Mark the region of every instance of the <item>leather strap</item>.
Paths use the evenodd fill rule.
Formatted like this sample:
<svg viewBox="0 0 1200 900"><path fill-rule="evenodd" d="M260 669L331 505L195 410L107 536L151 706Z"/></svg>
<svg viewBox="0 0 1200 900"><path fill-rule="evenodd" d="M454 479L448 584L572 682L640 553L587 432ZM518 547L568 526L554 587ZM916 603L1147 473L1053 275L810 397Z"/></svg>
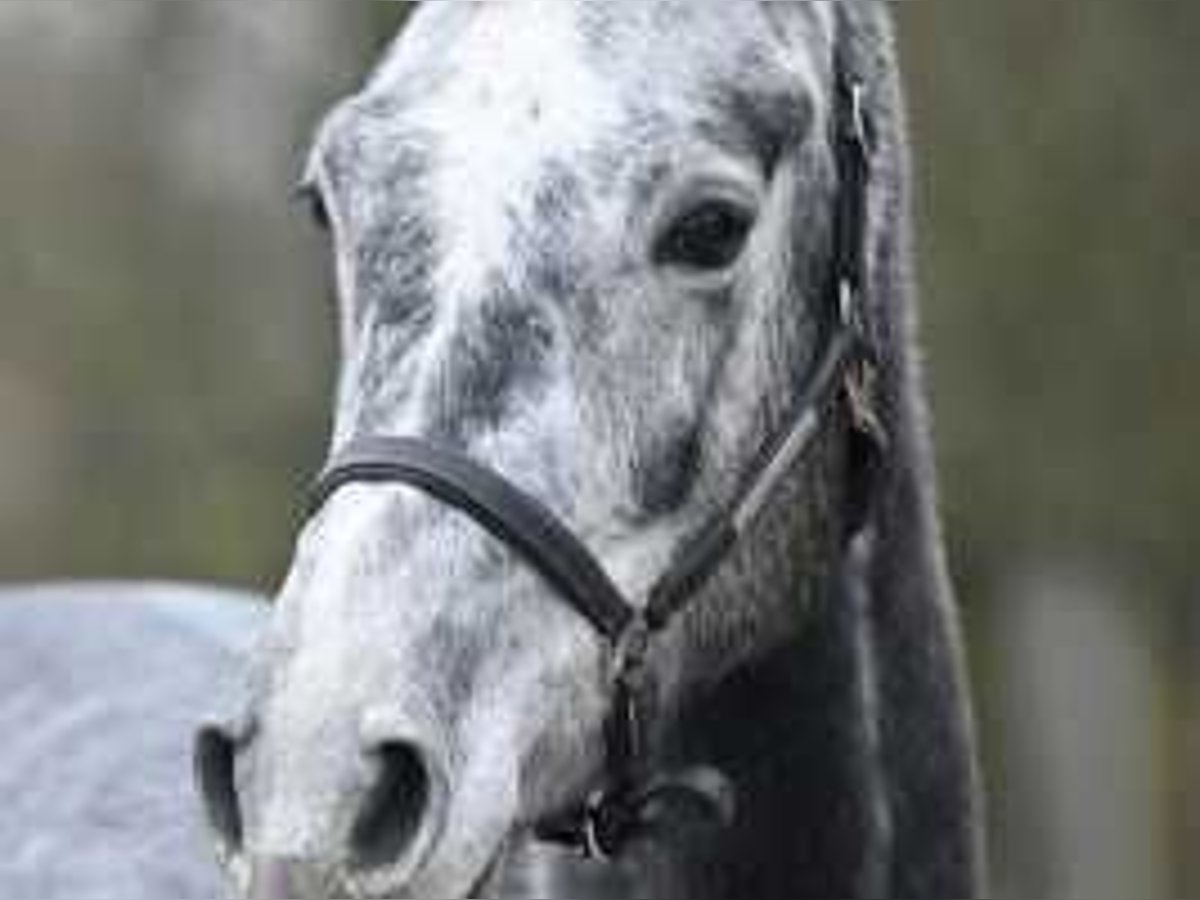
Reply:
<svg viewBox="0 0 1200 900"><path fill-rule="evenodd" d="M467 516L508 547L514 550L611 643L619 642L636 613L588 548L543 504L491 470L448 447L415 438L372 436L354 440L332 460L311 489L310 512L315 513L342 487L357 483L393 483L417 488Z"/></svg>

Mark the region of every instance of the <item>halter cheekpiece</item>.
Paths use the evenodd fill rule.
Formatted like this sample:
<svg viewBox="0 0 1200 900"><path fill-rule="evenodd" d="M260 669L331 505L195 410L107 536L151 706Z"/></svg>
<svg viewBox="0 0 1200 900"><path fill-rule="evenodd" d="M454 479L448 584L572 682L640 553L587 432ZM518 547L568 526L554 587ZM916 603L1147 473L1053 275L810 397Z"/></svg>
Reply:
<svg viewBox="0 0 1200 900"><path fill-rule="evenodd" d="M643 823L650 804L680 794L706 805L718 819L729 813L728 797L720 775L706 768L655 776L646 772L646 716L653 690L646 668L656 637L685 610L757 521L781 483L805 456L839 400L846 404L852 426L851 437L864 452L852 454L868 478L864 489L854 491L848 532L851 536L863 527L874 488L870 474L884 453L886 438L876 415L873 393L879 362L864 293L867 283L865 238L873 135L862 81L851 71L841 46L835 52L835 92L831 128L838 182L833 212L833 266L824 304L823 347L802 391L790 429L767 445L734 502L684 543L641 603L629 602L585 544L540 502L497 473L453 449L414 437L366 436L351 441L334 455L312 488L310 509L314 513L345 485L367 483L401 484L418 489L464 514L513 551L601 635L611 650L612 706L605 726L606 774L604 784L577 807L538 824L539 839L572 846L591 858L606 859L616 856Z"/></svg>

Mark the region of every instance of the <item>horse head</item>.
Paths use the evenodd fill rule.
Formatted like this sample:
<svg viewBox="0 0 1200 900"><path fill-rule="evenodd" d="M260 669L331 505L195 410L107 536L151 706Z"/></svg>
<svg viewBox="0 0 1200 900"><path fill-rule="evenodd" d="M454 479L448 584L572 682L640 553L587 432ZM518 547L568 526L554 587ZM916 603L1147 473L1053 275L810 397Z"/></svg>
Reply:
<svg viewBox="0 0 1200 900"><path fill-rule="evenodd" d="M335 461L371 438L412 440L484 470L570 533L635 613L697 534L745 495L748 478L777 436L794 434L797 406L820 409L802 456L773 472L763 512L643 655L653 706L635 705L642 762L654 770L695 746L680 738L698 701L734 674L796 642L842 570L855 491L854 410L844 403L839 368L830 390L807 396L826 359L844 176L837 139L840 65L850 20L834 4L613 0L424 5L360 92L339 104L319 127L303 181L336 260L340 365L330 449ZM241 891L269 896L463 896L499 890L541 845L545 822L584 806L609 777L613 757L614 647L550 578L471 515L409 482L349 477L329 486L303 531L258 659L245 712L200 740L201 782L225 861ZM847 679L860 705L869 703L870 686L863 673Z"/></svg>

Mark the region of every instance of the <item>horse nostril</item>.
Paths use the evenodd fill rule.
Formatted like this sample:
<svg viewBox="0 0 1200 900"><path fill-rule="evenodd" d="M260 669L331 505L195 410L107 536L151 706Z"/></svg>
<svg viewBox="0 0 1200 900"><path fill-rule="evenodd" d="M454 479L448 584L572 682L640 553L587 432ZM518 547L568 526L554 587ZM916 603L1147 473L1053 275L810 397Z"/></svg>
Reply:
<svg viewBox="0 0 1200 900"><path fill-rule="evenodd" d="M196 780L208 823L220 840L226 852L235 853L241 850L243 841L243 821L237 793L236 770L237 743L229 734L217 727L205 727L199 731L195 741L194 758Z"/></svg>
<svg viewBox="0 0 1200 900"><path fill-rule="evenodd" d="M379 764L377 781L367 795L365 804L353 827L350 838L352 860L359 868L374 869L396 864L411 849L423 831L432 795L432 785L429 771L421 752L409 743L387 742L374 752Z"/></svg>

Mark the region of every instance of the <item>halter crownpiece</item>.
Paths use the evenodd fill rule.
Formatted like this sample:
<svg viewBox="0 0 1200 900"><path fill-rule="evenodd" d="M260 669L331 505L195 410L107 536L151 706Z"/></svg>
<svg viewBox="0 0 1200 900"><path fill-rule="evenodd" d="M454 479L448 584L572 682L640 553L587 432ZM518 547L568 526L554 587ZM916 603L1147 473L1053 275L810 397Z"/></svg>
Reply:
<svg viewBox="0 0 1200 900"><path fill-rule="evenodd" d="M654 693L646 669L655 638L685 610L761 516L782 483L806 455L839 397L849 408L853 437L863 449L868 475L885 447L885 435L873 405L878 359L863 294L867 283L865 242L872 134L862 82L852 74L839 46L836 64L836 99L831 135L839 174L833 226L833 264L826 303L823 348L800 395L792 426L764 449L732 505L685 541L641 603L630 602L586 545L545 506L493 470L448 447L413 437L368 436L352 440L335 454L313 486L310 509L315 514L339 489L350 484L383 483L411 486L466 515L521 558L603 637L610 649L613 701L604 731L607 771L605 784L576 809L540 823L538 838L575 847L588 857L604 859L615 856L646 821L652 806L681 796L704 805L720 821L732 815L730 789L721 774L706 768L652 776L647 772L646 717ZM847 533L852 536L865 525L871 489L852 505Z"/></svg>

